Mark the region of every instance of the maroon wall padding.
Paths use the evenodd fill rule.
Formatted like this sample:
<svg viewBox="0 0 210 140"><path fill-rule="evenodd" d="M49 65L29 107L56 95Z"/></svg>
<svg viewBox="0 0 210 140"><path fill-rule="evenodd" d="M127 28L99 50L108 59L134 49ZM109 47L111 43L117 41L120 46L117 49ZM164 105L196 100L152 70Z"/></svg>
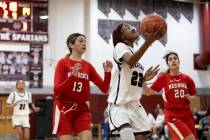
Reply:
<svg viewBox="0 0 210 140"><path fill-rule="evenodd" d="M107 106L107 95L93 94L95 95L91 95L90 100L90 107L92 118L92 123L100 123L104 122L104 112ZM156 95L154 96L143 96L140 101L144 108L145 108L146 112L151 112L149 113L155 114L155 111L154 113L157 104L160 104L163 108L163 103L162 96L160 95Z"/></svg>
<svg viewBox="0 0 210 140"><path fill-rule="evenodd" d="M155 116L157 115L155 111L155 109L157 105L157 104L161 104L160 105L163 109L163 100L161 95L155 95L151 96L144 96L140 99L142 100L140 101L147 113L151 113Z"/></svg>
<svg viewBox="0 0 210 140"><path fill-rule="evenodd" d="M90 109L91 113L92 123L103 123L104 121L104 112L107 106L107 100L108 96L107 95L99 94L92 94L90 97Z"/></svg>
<svg viewBox="0 0 210 140"><path fill-rule="evenodd" d="M206 69L208 64L209 64L210 60L210 4L208 3L204 4L200 4L200 14L201 16L200 21L201 29L202 49L200 54L195 57L195 69L204 69L202 70Z"/></svg>

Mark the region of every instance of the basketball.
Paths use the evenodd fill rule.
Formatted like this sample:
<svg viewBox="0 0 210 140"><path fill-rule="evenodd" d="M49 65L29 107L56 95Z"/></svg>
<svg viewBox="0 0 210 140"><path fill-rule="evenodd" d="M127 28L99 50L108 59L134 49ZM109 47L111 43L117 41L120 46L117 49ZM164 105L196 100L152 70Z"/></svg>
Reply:
<svg viewBox="0 0 210 140"><path fill-rule="evenodd" d="M167 30L167 24L164 18L161 16L157 14L148 14L150 15L146 15L143 19L140 24L140 33L144 38L146 34L151 33L157 30L158 29L159 29L159 33L158 34L159 38L163 37L165 34Z"/></svg>

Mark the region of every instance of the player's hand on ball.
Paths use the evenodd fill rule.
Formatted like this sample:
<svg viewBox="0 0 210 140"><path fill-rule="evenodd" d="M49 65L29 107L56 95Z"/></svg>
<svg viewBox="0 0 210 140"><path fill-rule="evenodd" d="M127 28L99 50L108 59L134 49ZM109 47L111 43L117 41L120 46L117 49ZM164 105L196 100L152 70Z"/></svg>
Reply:
<svg viewBox="0 0 210 140"><path fill-rule="evenodd" d="M164 36L167 31L167 24L165 20L161 15L155 14L148 14L150 15L146 15L143 19L140 24L140 34L144 37L146 41L149 45L153 43L154 41L159 39Z"/></svg>
<svg viewBox="0 0 210 140"><path fill-rule="evenodd" d="M156 37L156 40L161 38L162 37L163 37L167 30L166 24L163 22L159 25L159 27L154 28L153 32L152 33L152 37L153 35L155 39Z"/></svg>
<svg viewBox="0 0 210 140"><path fill-rule="evenodd" d="M113 65L111 61L107 60L103 63L103 65L104 71L107 72L111 72L111 71L113 67Z"/></svg>
<svg viewBox="0 0 210 140"><path fill-rule="evenodd" d="M149 68L146 72L144 76L144 80L147 81L151 80L152 79L157 75L159 70L160 70L159 67L159 65L157 65L154 69L153 66Z"/></svg>
<svg viewBox="0 0 210 140"><path fill-rule="evenodd" d="M163 30L162 31L162 27L158 28L154 28L154 30L150 33L148 32L144 34L145 36L146 41L150 43L152 43L157 40L161 38ZM162 26L164 26L163 24Z"/></svg>

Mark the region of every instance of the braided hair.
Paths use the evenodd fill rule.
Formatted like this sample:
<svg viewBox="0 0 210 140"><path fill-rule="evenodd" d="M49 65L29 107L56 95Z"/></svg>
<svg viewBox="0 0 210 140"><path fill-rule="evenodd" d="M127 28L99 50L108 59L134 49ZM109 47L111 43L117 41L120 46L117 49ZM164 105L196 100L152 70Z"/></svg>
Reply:
<svg viewBox="0 0 210 140"><path fill-rule="evenodd" d="M113 42L114 47L115 47L117 43L122 42L123 42L122 35L122 31L121 30L124 24L125 23L121 23L113 30L112 34Z"/></svg>

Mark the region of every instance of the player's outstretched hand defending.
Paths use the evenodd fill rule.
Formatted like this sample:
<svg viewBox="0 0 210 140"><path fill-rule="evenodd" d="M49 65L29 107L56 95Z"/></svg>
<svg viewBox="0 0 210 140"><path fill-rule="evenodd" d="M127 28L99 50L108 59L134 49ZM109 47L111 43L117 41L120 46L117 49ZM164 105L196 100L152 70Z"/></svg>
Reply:
<svg viewBox="0 0 210 140"><path fill-rule="evenodd" d="M159 67L159 65L157 65L157 66L153 68L153 66L149 68L146 72L144 76L144 81L148 81L152 79L157 75L159 70L160 70Z"/></svg>
<svg viewBox="0 0 210 140"><path fill-rule="evenodd" d="M103 65L104 71L107 72L111 72L111 71L113 67L113 65L111 61L107 60L103 63Z"/></svg>

